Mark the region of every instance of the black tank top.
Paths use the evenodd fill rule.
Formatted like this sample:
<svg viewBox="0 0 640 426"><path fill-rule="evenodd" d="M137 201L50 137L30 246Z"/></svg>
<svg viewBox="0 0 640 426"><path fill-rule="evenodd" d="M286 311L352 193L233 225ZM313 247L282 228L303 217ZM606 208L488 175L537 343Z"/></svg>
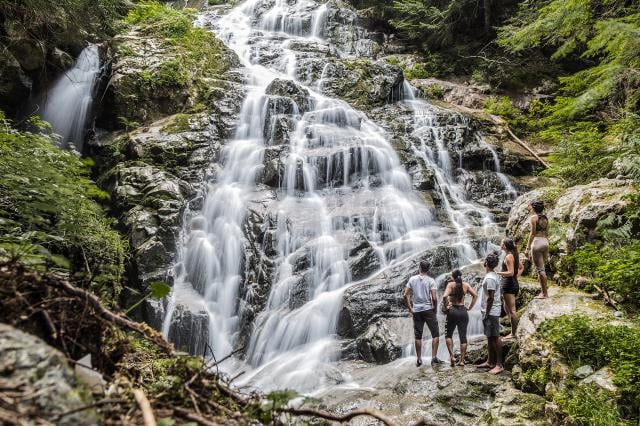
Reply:
<svg viewBox="0 0 640 426"><path fill-rule="evenodd" d="M501 276L501 282L503 286L508 285L514 285L518 284L517 277L517 265L514 264L514 274L510 276ZM501 271L504 272L508 270L507 266L505 261L503 259Z"/></svg>

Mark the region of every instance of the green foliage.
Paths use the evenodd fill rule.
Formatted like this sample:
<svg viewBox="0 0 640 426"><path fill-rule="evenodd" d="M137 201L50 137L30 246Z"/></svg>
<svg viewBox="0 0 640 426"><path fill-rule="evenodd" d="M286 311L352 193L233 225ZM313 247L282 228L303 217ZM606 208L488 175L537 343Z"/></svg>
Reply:
<svg viewBox="0 0 640 426"><path fill-rule="evenodd" d="M175 133L179 133L189 131L191 127L190 126L189 119L192 115L180 113L171 117L166 125L162 129L163 132L172 134Z"/></svg>
<svg viewBox="0 0 640 426"><path fill-rule="evenodd" d="M428 86L424 89L425 94L428 98L440 100L444 98L444 93L445 95L444 89L441 85L437 84L433 84Z"/></svg>
<svg viewBox="0 0 640 426"><path fill-rule="evenodd" d="M37 40L64 45L72 39L86 40L86 32L113 35L115 22L125 13L129 4L124 0L59 0L55 1L45 0L5 0L0 3L0 14L5 22L10 22L13 29Z"/></svg>
<svg viewBox="0 0 640 426"><path fill-rule="evenodd" d="M481 28L485 32L489 32L491 28L486 28L483 18L484 8L491 7L491 1L466 0L451 0L447 1L429 0L395 0L392 5L396 17L389 22L402 33L411 39L419 39L424 38L432 46L452 45L462 33L466 33L472 28Z"/></svg>
<svg viewBox="0 0 640 426"><path fill-rule="evenodd" d="M555 394L553 400L558 406L564 417L564 424L591 425L613 426L622 424L623 422L616 407L614 395L610 392L599 388L594 384L573 386Z"/></svg>
<svg viewBox="0 0 640 426"><path fill-rule="evenodd" d="M107 218L97 201L107 200L107 194L99 189L89 179L91 160L82 160L74 153L58 149L49 135L15 131L5 119L0 127L0 236L0 250L15 258L21 257L28 263L52 262L60 268L91 279L94 291L110 300L118 294L119 287L112 284L119 282L123 269L125 245L118 234L112 229L113 221Z"/></svg>
<svg viewBox="0 0 640 426"><path fill-rule="evenodd" d="M619 246L611 244L595 243L587 245L563 259L562 272L566 276L573 276L577 275L590 278L592 283L618 295L623 298L625 306L632 310L640 310L640 240L630 240L626 245Z"/></svg>
<svg viewBox="0 0 640 426"><path fill-rule="evenodd" d="M621 399L620 404L628 414L635 414L640 407L640 329L636 327L609 324L606 320L594 320L582 315L567 315L543 322L541 332L546 339L551 342L555 350L563 356L573 368L587 364L597 369L607 366L614 372L614 382L621 392Z"/></svg>

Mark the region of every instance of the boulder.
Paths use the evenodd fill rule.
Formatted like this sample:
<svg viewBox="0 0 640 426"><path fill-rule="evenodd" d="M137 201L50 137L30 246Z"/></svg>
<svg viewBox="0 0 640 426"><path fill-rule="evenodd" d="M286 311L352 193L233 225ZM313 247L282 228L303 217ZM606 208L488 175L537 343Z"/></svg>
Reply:
<svg viewBox="0 0 640 426"><path fill-rule="evenodd" d="M401 70L397 67L388 64L373 62L365 60L345 59L345 60L328 62L324 70L321 87L322 93L343 99L360 109L370 109L384 104L393 100L401 94L404 78Z"/></svg>
<svg viewBox="0 0 640 426"><path fill-rule="evenodd" d="M425 259L430 261L432 266L430 274L436 276L452 270L456 264L457 254L454 248L446 247L439 247L427 250L398 263L363 281L351 286L344 292L343 305L339 315L337 331L339 335L343 337L354 338L366 332L369 326L379 319L406 316L406 310L402 298L403 289L410 277L416 273L420 261Z"/></svg>
<svg viewBox="0 0 640 426"><path fill-rule="evenodd" d="M535 394L525 393L515 388L512 383L507 382L496 389L496 393L495 398L492 403L482 416L477 424L481 425L512 426L520 425L524 426L529 425L548 425L549 422L545 416L545 410L546 400L541 396Z"/></svg>
<svg viewBox="0 0 640 426"><path fill-rule="evenodd" d="M402 356L403 347L408 343L412 341L413 337L410 332L408 334L407 318L392 318L390 319L381 319L371 325L364 334L358 337L355 342L359 358L365 361L374 363L383 364L388 363Z"/></svg>
<svg viewBox="0 0 640 426"><path fill-rule="evenodd" d="M563 254L571 254L575 249L597 237L597 222L611 214L621 214L631 202L628 196L636 192L633 180L623 180L602 178L588 184L574 186L563 190L556 188L544 188L535 190L522 195L514 202L507 225L506 232L524 245L528 236L529 228L529 205L533 200L542 199L547 202L546 213L551 223L550 244Z"/></svg>
<svg viewBox="0 0 640 426"><path fill-rule="evenodd" d="M276 78L269 85L265 90L265 94L270 95L275 95L290 98L295 102L299 113L304 113L308 111L312 108L312 101L308 90L291 80L287 80Z"/></svg>
<svg viewBox="0 0 640 426"><path fill-rule="evenodd" d="M73 370L68 364L64 355L38 338L4 324L0 324L0 388L19 394L11 398L12 410L20 414L19 424L35 424L41 422L37 419L52 419L63 413L71 412L92 402L90 395L78 383ZM58 425L94 425L100 423L100 418L94 409L86 409L63 417L55 421Z"/></svg>
<svg viewBox="0 0 640 426"><path fill-rule="evenodd" d="M474 109L482 109L485 102L488 98L489 87L466 84L432 78L415 79L410 82L426 97L435 97L448 103Z"/></svg>

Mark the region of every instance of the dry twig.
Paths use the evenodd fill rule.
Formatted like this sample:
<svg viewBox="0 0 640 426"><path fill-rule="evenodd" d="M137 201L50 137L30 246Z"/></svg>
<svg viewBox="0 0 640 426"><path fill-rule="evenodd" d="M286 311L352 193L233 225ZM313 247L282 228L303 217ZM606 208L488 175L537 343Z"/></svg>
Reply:
<svg viewBox="0 0 640 426"><path fill-rule="evenodd" d="M149 401L141 389L134 389L133 392L136 401L141 411L143 416L144 426L156 426L156 421Z"/></svg>

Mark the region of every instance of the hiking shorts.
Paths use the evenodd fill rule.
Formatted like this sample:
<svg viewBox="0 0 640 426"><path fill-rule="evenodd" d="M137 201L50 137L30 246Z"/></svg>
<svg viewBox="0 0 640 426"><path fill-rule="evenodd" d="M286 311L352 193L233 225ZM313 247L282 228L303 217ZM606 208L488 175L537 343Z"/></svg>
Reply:
<svg viewBox="0 0 640 426"><path fill-rule="evenodd" d="M425 323L426 323L428 327L431 334L432 338L439 337L439 329L438 322L435 309L425 311L415 312L413 314L414 335L416 340L421 340L423 336L423 331Z"/></svg>
<svg viewBox="0 0 640 426"><path fill-rule="evenodd" d="M498 316L493 316L489 315L485 318L483 318L483 323L484 333L486 337L500 337L500 321L499 323L500 317Z"/></svg>

